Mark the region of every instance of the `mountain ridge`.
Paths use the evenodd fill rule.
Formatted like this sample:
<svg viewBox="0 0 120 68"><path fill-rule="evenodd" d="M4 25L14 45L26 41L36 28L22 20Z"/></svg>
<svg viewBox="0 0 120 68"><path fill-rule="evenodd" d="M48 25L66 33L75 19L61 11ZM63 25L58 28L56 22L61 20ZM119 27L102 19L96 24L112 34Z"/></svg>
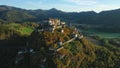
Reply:
<svg viewBox="0 0 120 68"><path fill-rule="evenodd" d="M27 22L25 21L30 22L28 21L32 22L30 21L36 22L40 22L44 20L44 19L51 18L58 18L67 22L69 22L81 24L93 24L91 25L98 24L112 24L110 25L114 24L119 25L120 23L119 24L120 19L119 21L120 13L120 9L113 10L107 11L103 11L99 13L97 13L93 11L76 12L66 12L59 10L58 10L54 8L47 10L38 9L36 10L30 10L18 8L10 6L3 5L1 6L0 7L0 19L8 22ZM14 19L12 20L8 18L13 18L12 16L14 15L14 17L19 17L16 19ZM15 13L14 11L22 13L19 16L19 13ZM5 15L8 13L9 15L10 16ZM7 12L11 12L12 13L9 13ZM21 15L23 16L20 16Z"/></svg>

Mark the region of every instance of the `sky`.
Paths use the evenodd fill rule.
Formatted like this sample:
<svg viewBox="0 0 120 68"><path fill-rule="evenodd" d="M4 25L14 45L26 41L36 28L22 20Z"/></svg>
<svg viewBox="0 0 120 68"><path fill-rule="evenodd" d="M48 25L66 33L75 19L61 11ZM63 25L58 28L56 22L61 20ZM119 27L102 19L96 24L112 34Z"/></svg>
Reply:
<svg viewBox="0 0 120 68"><path fill-rule="evenodd" d="M120 8L120 0L0 0L0 5L5 5L17 7L25 9L33 9L31 10L40 9L47 10L52 8L56 8L56 9L68 12L75 12L90 11L100 12L102 11L111 10Z"/></svg>

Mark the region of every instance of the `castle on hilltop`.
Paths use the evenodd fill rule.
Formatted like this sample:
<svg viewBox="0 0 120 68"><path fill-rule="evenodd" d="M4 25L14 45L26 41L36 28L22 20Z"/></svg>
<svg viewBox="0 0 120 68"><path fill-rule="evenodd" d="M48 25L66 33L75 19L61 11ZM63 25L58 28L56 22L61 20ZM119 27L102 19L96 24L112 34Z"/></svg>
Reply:
<svg viewBox="0 0 120 68"><path fill-rule="evenodd" d="M39 29L39 31L47 30L48 31L54 32L55 28L56 29L62 28L61 29L65 27L65 22L64 22L59 19L56 19L50 18L48 19L43 21L43 23L41 25L42 29ZM61 30L61 32L64 32L64 30Z"/></svg>
<svg viewBox="0 0 120 68"><path fill-rule="evenodd" d="M49 18L48 22L51 26L55 26L60 25L61 21L60 23L60 19L55 19Z"/></svg>
<svg viewBox="0 0 120 68"><path fill-rule="evenodd" d="M54 27L62 26L65 25L65 22L60 21L60 19L57 19L49 18L47 22L48 24Z"/></svg>

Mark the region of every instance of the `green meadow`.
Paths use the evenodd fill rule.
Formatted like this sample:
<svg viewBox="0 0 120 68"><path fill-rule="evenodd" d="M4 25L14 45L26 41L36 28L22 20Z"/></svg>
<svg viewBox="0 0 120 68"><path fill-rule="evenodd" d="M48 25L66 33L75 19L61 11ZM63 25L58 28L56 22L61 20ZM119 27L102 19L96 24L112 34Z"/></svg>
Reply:
<svg viewBox="0 0 120 68"><path fill-rule="evenodd" d="M33 28L29 26L25 26L20 24L15 23L11 23L9 24L5 24L0 26L0 30L4 30L9 31L7 30L12 30L18 33L22 36L25 36L23 35L28 36L33 32Z"/></svg>
<svg viewBox="0 0 120 68"><path fill-rule="evenodd" d="M98 36L102 38L109 39L116 38L120 38L120 33L112 33L104 32L93 30L83 30L84 33L91 36Z"/></svg>

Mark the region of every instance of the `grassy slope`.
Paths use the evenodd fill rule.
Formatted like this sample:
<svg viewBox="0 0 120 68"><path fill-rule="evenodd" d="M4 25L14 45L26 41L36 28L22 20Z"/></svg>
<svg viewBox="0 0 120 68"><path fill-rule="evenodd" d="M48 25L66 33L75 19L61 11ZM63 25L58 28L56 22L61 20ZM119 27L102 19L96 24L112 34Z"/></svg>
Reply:
<svg viewBox="0 0 120 68"><path fill-rule="evenodd" d="M33 28L25 26L19 25L21 24L12 23L10 24L6 24L2 26L0 26L0 27L4 27L0 29L2 30L3 29L7 29L5 30L10 29L16 31L19 33L20 33L21 36L27 35L27 36L31 34L33 30Z"/></svg>
<svg viewBox="0 0 120 68"><path fill-rule="evenodd" d="M22 34L20 35L30 35L32 33L33 29L29 27L23 27L19 28L19 30L16 30Z"/></svg>

